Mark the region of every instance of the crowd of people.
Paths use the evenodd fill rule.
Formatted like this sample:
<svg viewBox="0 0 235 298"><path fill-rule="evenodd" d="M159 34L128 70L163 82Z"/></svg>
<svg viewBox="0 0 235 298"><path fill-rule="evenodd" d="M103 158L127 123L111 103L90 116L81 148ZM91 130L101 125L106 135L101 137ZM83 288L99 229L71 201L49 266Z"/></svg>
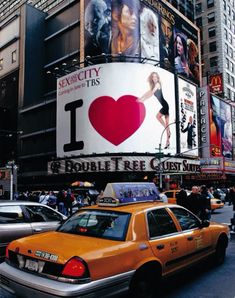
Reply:
<svg viewBox="0 0 235 298"><path fill-rule="evenodd" d="M14 198L16 200L38 202L42 204L50 206L52 208L57 210L63 214L67 216L72 214L75 207L79 208L84 206L88 206L92 204L92 199L87 191L85 194L79 193L80 194L76 194L70 189L66 190L54 191L43 191L33 192L27 191L25 192L15 193Z"/></svg>
<svg viewBox="0 0 235 298"><path fill-rule="evenodd" d="M204 185L200 186L193 186L189 195L188 196L184 186L185 185L181 185L181 189L176 198L177 200L177 204L178 204L186 208L198 216L200 219L205 220L210 220L211 216L211 198L209 189Z"/></svg>

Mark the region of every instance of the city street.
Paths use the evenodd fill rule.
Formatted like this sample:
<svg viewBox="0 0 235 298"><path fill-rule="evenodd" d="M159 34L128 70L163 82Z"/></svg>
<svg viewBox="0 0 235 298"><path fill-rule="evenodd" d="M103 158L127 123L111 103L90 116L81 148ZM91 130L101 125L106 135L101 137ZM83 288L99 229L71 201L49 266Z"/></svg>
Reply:
<svg viewBox="0 0 235 298"><path fill-rule="evenodd" d="M208 261L198 265L187 271L179 274L178 275L168 279L163 282L162 298L226 298L235 298L235 283L231 281L235 271L235 238L233 234L227 252L227 257L225 263L221 266L215 267ZM223 208L213 213L212 217L212 221L229 224L233 213L232 208L233 207L226 204ZM16 298L15 296L7 294L5 291L1 290L0 294L0 298Z"/></svg>

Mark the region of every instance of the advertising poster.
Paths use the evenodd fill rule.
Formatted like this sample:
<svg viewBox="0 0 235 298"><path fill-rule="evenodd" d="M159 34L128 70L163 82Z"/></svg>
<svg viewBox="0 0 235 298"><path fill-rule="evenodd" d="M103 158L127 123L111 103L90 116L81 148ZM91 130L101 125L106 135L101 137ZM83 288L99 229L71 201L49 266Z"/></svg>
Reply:
<svg viewBox="0 0 235 298"><path fill-rule="evenodd" d="M197 99L196 86L180 78L178 79L179 101L179 105L180 105L179 109L180 131L180 152L188 156L198 156L198 132L197 109Z"/></svg>
<svg viewBox="0 0 235 298"><path fill-rule="evenodd" d="M221 134L222 152L222 156L223 156L229 159L232 159L232 134L231 107L230 105L222 101L220 103L220 107L221 127Z"/></svg>
<svg viewBox="0 0 235 298"><path fill-rule="evenodd" d="M165 70L150 64L128 63L109 63L90 66L59 78L57 81L57 156L62 157L83 154L104 153L147 152L156 153L157 147L161 146L165 153L175 154L176 150L175 97L174 75ZM173 125L168 126L171 122Z"/></svg>
<svg viewBox="0 0 235 298"><path fill-rule="evenodd" d="M211 149L210 147L212 157L218 157L222 156L221 147L221 127L220 108L220 100L216 97L212 95L210 97L210 116L209 114L210 122L210 141Z"/></svg>
<svg viewBox="0 0 235 298"><path fill-rule="evenodd" d="M192 24L172 10L164 3L160 1L144 0L145 1L131 0L85 0L85 10L84 14L85 26L85 43L84 56L97 56L103 53L107 54L139 57L146 58L146 62L151 63L156 65L156 61L163 67L170 71L175 72L184 76L198 84L200 79L199 59L198 36L199 32ZM137 62L135 57L133 61Z"/></svg>

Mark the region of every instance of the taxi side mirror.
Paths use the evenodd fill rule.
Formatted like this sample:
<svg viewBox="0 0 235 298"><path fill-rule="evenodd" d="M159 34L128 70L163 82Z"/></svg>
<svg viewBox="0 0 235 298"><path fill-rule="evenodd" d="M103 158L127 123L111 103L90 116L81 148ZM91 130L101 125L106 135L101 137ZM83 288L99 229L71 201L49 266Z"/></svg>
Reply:
<svg viewBox="0 0 235 298"><path fill-rule="evenodd" d="M207 220L203 220L201 223L201 228L208 227L209 227L210 223L211 222Z"/></svg>

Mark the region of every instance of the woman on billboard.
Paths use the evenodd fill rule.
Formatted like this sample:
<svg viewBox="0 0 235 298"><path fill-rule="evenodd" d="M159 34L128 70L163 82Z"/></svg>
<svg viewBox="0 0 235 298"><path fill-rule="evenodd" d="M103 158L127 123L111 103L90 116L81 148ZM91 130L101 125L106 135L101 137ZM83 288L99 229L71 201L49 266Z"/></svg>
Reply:
<svg viewBox="0 0 235 298"><path fill-rule="evenodd" d="M171 134L169 126L169 106L166 100L164 99L162 91L162 87L161 83L160 78L157 72L153 72L148 76L148 81L150 86L150 90L147 91L144 95L139 98L138 99L139 102L143 102L153 96L155 96L158 101L161 105L162 107L159 111L156 116L157 119L166 130L167 136L165 147L164 149L168 149L170 146L170 138Z"/></svg>
<svg viewBox="0 0 235 298"><path fill-rule="evenodd" d="M182 74L188 76L190 72L188 63L187 58L187 44L186 40L181 33L177 33L175 37L174 43L175 59L175 67L176 73Z"/></svg>
<svg viewBox="0 0 235 298"><path fill-rule="evenodd" d="M137 54L139 55L140 48L139 43L140 34L139 29L139 1L133 0L112 0L112 35L111 48L112 54L120 54L134 56Z"/></svg>

